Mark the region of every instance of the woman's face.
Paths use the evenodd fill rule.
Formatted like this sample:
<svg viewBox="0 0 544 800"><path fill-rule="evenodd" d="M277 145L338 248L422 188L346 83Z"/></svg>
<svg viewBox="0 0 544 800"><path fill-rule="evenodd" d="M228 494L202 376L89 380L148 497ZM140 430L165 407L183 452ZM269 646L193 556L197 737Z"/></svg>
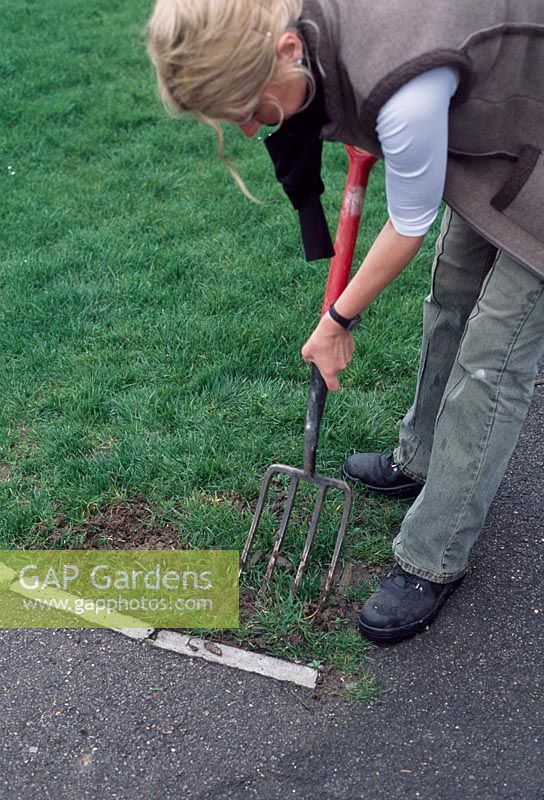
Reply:
<svg viewBox="0 0 544 800"><path fill-rule="evenodd" d="M250 137L254 135L262 125L276 125L297 113L305 103L307 88L307 81L306 76L290 72L290 68L304 55L303 43L298 36L291 32L286 32L280 38L276 47L278 60L276 78L264 88L260 98L261 102L250 120L238 125L244 134ZM279 112L281 107L283 115Z"/></svg>

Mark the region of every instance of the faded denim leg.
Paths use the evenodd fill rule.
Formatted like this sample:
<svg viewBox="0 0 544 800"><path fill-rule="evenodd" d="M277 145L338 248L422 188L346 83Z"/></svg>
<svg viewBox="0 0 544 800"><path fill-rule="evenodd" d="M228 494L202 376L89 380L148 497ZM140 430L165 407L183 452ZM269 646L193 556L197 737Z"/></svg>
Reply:
<svg viewBox="0 0 544 800"><path fill-rule="evenodd" d="M479 298L467 322L457 355L438 411L426 485L408 512L393 545L396 560L407 571L434 582L447 583L466 573L470 551L481 531L490 505L495 495L514 449L531 400L538 364L544 350L544 281L501 251L483 284Z"/></svg>
<svg viewBox="0 0 544 800"><path fill-rule="evenodd" d="M414 402L401 423L399 445L394 454L395 462L400 465L404 473L416 480L425 481L432 448L435 422L439 407L468 317L475 305L484 279L495 259L497 250L469 227L463 219L447 207L443 217L433 265L431 291L424 304L423 319L423 335L417 386Z"/></svg>

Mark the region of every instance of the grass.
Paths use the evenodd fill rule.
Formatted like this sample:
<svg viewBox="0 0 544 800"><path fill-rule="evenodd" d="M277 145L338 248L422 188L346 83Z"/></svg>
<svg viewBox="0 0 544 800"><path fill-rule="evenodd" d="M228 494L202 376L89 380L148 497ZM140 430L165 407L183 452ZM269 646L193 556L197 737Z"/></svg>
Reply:
<svg viewBox="0 0 544 800"><path fill-rule="evenodd" d="M151 6L141 0L47 0L0 1L4 33L0 70L1 197L3 246L0 256L0 400L0 547L45 546L61 515L67 530L117 500L142 495L156 519L178 526L181 547L241 549L265 467L276 460L300 466L308 370L298 354L318 317L328 264L304 262L294 213L275 182L264 146L227 129L226 151L264 205L251 204L238 191L216 157L212 133L191 121L169 119L157 100L152 72L146 58L143 28ZM319 471L335 475L346 454L361 449L381 450L395 443L399 420L409 404L415 382L420 333L420 310L432 261L431 236L416 260L368 311L356 335L357 357L342 378L342 392L329 398L318 455ZM368 646L342 623L324 635L304 620L303 604L314 597L334 538L332 507L299 602L288 599L287 581L279 582L274 599L262 606L252 624L265 631L270 651L309 662L332 663L347 674L359 674ZM388 560L391 534L400 523L405 507L358 493L345 557L378 565ZM358 250L360 259L386 219L383 170L378 164L371 179ZM342 146L333 143L325 148L326 209L332 229L336 224L347 166ZM293 535L286 553L295 557L302 539ZM300 632L297 646L285 643L286 630ZM247 586L253 586L261 574L257 567Z"/></svg>

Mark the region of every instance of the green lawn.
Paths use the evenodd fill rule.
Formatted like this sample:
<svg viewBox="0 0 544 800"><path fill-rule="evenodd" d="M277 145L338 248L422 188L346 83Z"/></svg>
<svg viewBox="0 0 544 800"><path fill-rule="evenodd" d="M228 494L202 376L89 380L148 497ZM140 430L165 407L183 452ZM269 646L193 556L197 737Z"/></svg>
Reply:
<svg viewBox="0 0 544 800"><path fill-rule="evenodd" d="M264 471L274 460L301 466L303 424L309 371L298 354L318 317L328 264L304 262L295 216L275 179L262 142L247 140L235 129L226 131L226 152L264 206L254 205L239 192L216 156L213 133L191 121L168 118L158 101L142 32L152 4L138 0L43 0L0 1L2 24L0 106L2 225L0 339L0 547L65 546L73 542L73 530L117 501L143 497L153 524L176 526L181 547L241 549ZM359 449L382 449L395 443L400 418L410 402L416 376L422 299L427 291L433 236L402 277L369 309L356 335L357 356L342 380L342 392L329 398L318 455L319 472L336 476L345 455ZM325 633L304 619L304 602L314 598L335 537L334 508L330 508L300 600L290 600L285 578L237 636L246 640L258 630L262 645L271 652L338 667L359 676L368 648L351 626L341 621ZM344 557L373 564L387 563L391 538L407 507L358 493ZM386 219L383 170L378 164L371 179L358 251L359 259ZM346 157L340 144L325 147L326 208L332 228L336 223L346 171ZM304 534L295 527L286 553L296 558ZM255 587L262 572L259 564L246 583ZM271 536L274 520L268 519L263 528ZM307 509L304 503L297 518L302 523Z"/></svg>

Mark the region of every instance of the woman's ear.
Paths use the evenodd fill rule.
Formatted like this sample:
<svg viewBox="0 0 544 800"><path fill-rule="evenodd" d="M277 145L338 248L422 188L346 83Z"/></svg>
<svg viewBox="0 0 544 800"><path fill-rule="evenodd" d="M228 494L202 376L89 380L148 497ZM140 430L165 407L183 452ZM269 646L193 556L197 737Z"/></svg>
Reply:
<svg viewBox="0 0 544 800"><path fill-rule="evenodd" d="M287 31L281 35L276 46L276 54L279 62L290 64L295 63L304 56L304 49L302 41L298 35L291 31Z"/></svg>

